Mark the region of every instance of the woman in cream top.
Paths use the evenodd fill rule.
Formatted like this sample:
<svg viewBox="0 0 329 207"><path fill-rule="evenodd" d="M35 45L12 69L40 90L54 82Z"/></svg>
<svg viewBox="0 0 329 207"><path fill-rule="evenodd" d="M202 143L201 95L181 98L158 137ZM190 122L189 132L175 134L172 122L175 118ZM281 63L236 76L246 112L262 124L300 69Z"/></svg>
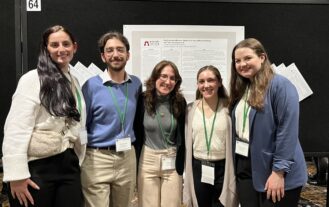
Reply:
<svg viewBox="0 0 329 207"><path fill-rule="evenodd" d="M184 203L189 207L201 207L224 206L233 207L237 206L237 201L235 191L235 180L233 166L231 144L231 120L228 113L228 97L225 89L223 85L221 76L217 68L210 65L202 68L198 71L197 78L197 85L198 87L196 95L197 100L190 104L188 106L185 124L186 140L186 163L184 184L183 197Z"/></svg>
<svg viewBox="0 0 329 207"><path fill-rule="evenodd" d="M56 25L45 30L40 46L40 52L37 69L30 71L22 76L14 93L10 110L5 123L4 132L3 153L4 181L9 183L11 191L9 197L11 206L55 206L80 207L82 203L82 198L79 161L81 163L85 152L86 134L84 130L85 120L85 105L78 81L69 73L69 64L77 48L77 44L69 31L63 27Z"/></svg>

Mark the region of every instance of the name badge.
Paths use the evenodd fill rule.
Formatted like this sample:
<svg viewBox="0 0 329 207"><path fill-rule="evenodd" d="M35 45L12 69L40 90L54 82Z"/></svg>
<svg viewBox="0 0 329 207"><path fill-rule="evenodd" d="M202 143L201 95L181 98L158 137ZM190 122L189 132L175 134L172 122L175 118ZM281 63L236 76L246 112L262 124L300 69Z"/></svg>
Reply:
<svg viewBox="0 0 329 207"><path fill-rule="evenodd" d="M171 170L175 169L175 164L176 156L162 156L161 159L161 169L164 170Z"/></svg>
<svg viewBox="0 0 329 207"><path fill-rule="evenodd" d="M202 169L201 182L206 183L212 185L214 185L214 179L215 179L214 175L214 171L215 171L213 166L210 166L202 164Z"/></svg>
<svg viewBox="0 0 329 207"><path fill-rule="evenodd" d="M121 138L116 140L116 152L118 152L127 151L131 149L131 138L129 137L124 137L126 138Z"/></svg>
<svg viewBox="0 0 329 207"><path fill-rule="evenodd" d="M82 129L79 134L80 140L80 142L83 146L83 144L87 144L87 142L88 138L87 140L88 135L87 134L87 130L86 129Z"/></svg>
<svg viewBox="0 0 329 207"><path fill-rule="evenodd" d="M236 146L235 153L236 153L243 156L248 157L249 147L249 143L237 140L236 141Z"/></svg>

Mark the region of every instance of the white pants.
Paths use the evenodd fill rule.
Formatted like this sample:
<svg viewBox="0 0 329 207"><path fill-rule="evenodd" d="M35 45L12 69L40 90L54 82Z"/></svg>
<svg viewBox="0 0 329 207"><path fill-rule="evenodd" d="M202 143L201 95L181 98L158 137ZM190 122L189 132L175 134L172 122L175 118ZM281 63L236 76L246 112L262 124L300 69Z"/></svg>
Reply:
<svg viewBox="0 0 329 207"><path fill-rule="evenodd" d="M161 170L161 157L165 155L176 155L176 151L175 148L166 149L162 150L154 150L144 145L141 155L139 164L138 179L138 202L140 207L181 207L182 191L182 176L178 175L175 169L171 170Z"/></svg>

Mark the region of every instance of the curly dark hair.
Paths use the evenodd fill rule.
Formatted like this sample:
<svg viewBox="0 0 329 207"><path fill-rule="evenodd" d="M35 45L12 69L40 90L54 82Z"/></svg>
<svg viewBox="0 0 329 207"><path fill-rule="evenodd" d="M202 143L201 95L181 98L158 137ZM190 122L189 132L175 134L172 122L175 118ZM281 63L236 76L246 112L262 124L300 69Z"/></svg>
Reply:
<svg viewBox="0 0 329 207"><path fill-rule="evenodd" d="M157 98L156 97L156 82L160 75L163 69L164 68L169 65L174 70L176 82L174 89L170 92L170 103L172 107L173 111L174 118L178 118L181 113L182 113L184 109L183 109L185 102L185 100L181 92L180 88L182 81L182 79L179 73L177 66L172 62L167 60L163 60L158 63L154 68L152 72L150 77L146 80L144 84L146 88L146 90L144 93L145 107L147 112L151 115L155 114Z"/></svg>

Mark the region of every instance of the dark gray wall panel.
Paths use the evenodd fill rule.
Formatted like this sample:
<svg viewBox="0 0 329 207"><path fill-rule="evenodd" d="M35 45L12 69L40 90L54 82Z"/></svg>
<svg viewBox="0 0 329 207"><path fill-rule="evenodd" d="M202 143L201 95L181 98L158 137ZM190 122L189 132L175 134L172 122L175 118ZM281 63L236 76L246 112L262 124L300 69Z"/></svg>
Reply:
<svg viewBox="0 0 329 207"><path fill-rule="evenodd" d="M27 31L23 34L27 35L28 61L28 69L35 68L37 55L37 50L41 32L47 27L54 24L62 24L70 28L78 36L79 48L75 61L80 60L83 64L88 65L93 61L100 69L104 67L99 56L96 42L100 35L109 30L116 30L121 31L124 24L209 25L244 25L246 37L255 37L262 41L269 52L270 58L275 64L284 63L288 65L294 61L314 92L312 96L301 102L300 131L300 136L304 152L314 152L325 153L329 152L329 128L329 97L326 90L329 86L329 72L327 65L329 42L329 29L328 25L329 13L329 5L311 4L231 3L218 2L156 1L119 1L99 0L95 1L87 0L82 1L74 0L67 1L58 0L56 1L42 1L42 12L31 12L27 14Z"/></svg>

